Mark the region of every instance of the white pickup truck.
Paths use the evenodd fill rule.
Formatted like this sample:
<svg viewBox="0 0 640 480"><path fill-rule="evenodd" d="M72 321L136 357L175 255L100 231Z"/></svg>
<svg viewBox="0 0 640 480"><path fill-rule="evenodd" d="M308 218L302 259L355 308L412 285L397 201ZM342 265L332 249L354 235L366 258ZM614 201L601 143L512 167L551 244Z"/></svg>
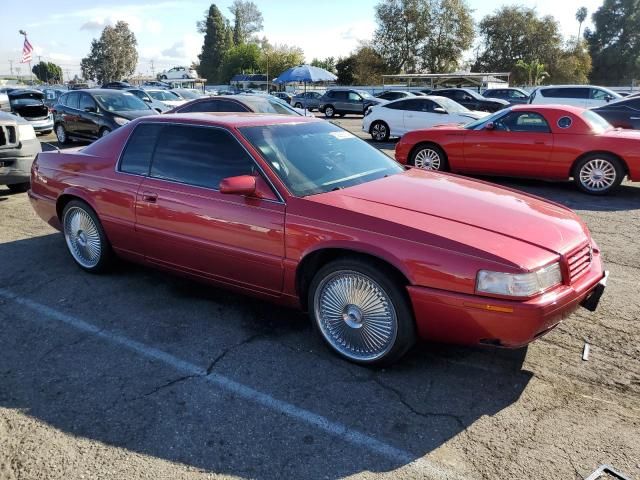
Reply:
<svg viewBox="0 0 640 480"><path fill-rule="evenodd" d="M29 189L30 181L30 174L31 166L37 154L41 152L41 145L37 139L33 126L23 119L15 115L0 111L0 185L7 185L12 192L23 192Z"/></svg>

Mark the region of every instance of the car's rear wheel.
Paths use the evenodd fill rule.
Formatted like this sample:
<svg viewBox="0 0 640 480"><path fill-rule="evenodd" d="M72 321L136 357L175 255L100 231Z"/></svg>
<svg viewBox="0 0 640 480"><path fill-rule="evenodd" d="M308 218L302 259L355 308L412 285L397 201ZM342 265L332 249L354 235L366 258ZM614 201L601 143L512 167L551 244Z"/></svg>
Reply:
<svg viewBox="0 0 640 480"><path fill-rule="evenodd" d="M63 125L61 124L57 124L55 128L55 133L59 144L65 145L69 143L69 139L66 131Z"/></svg>
<svg viewBox="0 0 640 480"><path fill-rule="evenodd" d="M603 153L594 153L586 156L579 161L575 166L573 175L575 183L581 191L595 195L604 195L609 193L616 189L623 180L625 173L623 166L617 158L609 154Z"/></svg>
<svg viewBox="0 0 640 480"><path fill-rule="evenodd" d="M448 165L445 153L441 148L433 144L424 144L418 146L411 155L410 164L418 168L426 170L446 171L448 169Z"/></svg>
<svg viewBox="0 0 640 480"><path fill-rule="evenodd" d="M370 133L374 141L388 141L390 133L388 125L382 121L374 121L370 128Z"/></svg>
<svg viewBox="0 0 640 480"><path fill-rule="evenodd" d="M302 109L303 107L304 106L300 103L298 102L293 106L296 108Z"/></svg>
<svg viewBox="0 0 640 480"><path fill-rule="evenodd" d="M327 118L331 118L334 117L335 113L334 107L332 106L326 106L324 112L324 113Z"/></svg>
<svg viewBox="0 0 640 480"><path fill-rule="evenodd" d="M328 263L317 272L310 286L308 302L312 321L324 340L333 351L344 359L360 364L369 365L387 365L396 361L408 351L415 341L415 326L412 312L406 294L401 284L391 272L356 258L345 258Z"/></svg>
<svg viewBox="0 0 640 480"><path fill-rule="evenodd" d="M85 202L78 200L72 200L63 208L62 221L63 231L68 249L72 257L81 268L89 272L98 273L107 269L113 261L113 252L100 222L94 211Z"/></svg>
<svg viewBox="0 0 640 480"><path fill-rule="evenodd" d="M23 193L28 191L30 187L30 182L22 182L24 183L20 183L7 185L8 189L13 193Z"/></svg>

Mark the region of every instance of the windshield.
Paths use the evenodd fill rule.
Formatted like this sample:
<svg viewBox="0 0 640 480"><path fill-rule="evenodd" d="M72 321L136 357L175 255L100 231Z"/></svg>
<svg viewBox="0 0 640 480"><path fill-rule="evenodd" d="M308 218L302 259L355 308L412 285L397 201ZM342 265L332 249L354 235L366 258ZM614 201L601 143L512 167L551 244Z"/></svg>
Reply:
<svg viewBox="0 0 640 480"><path fill-rule="evenodd" d="M194 99L199 98L203 96L198 90L182 89L176 90L176 92L184 98L189 99Z"/></svg>
<svg viewBox="0 0 640 480"><path fill-rule="evenodd" d="M141 100L131 93L113 91L115 92L107 92L93 93L93 96L98 102L102 108L108 111L133 111L146 110L150 108Z"/></svg>
<svg viewBox="0 0 640 480"><path fill-rule="evenodd" d="M361 139L329 122L296 123L239 128L241 132L254 147L261 152L266 161L294 195L302 197L353 186L402 172L403 168L393 160Z"/></svg>
<svg viewBox="0 0 640 480"><path fill-rule="evenodd" d="M463 89L464 91L465 92L470 95L475 99L485 99L480 94L473 90L469 89Z"/></svg>
<svg viewBox="0 0 640 480"><path fill-rule="evenodd" d="M503 109L488 116L483 117L479 119L466 124L464 126L465 129L473 130L489 122L493 122L497 119L510 112L510 110Z"/></svg>
<svg viewBox="0 0 640 480"><path fill-rule="evenodd" d="M437 103L447 111L447 113L466 113L470 112L470 110L458 103L450 99L445 97L434 99Z"/></svg>
<svg viewBox="0 0 640 480"><path fill-rule="evenodd" d="M607 130L613 128L611 124L606 120L602 117L596 113L589 110L587 110L582 113L583 118L592 129L595 132L599 133Z"/></svg>
<svg viewBox="0 0 640 480"><path fill-rule="evenodd" d="M147 92L153 99L161 101L176 101L181 99L176 94L169 91L161 90L148 90Z"/></svg>
<svg viewBox="0 0 640 480"><path fill-rule="evenodd" d="M255 113L270 113L290 115L294 115L299 116L300 114L279 99L272 97L255 97L247 96L242 98L242 101L248 105Z"/></svg>

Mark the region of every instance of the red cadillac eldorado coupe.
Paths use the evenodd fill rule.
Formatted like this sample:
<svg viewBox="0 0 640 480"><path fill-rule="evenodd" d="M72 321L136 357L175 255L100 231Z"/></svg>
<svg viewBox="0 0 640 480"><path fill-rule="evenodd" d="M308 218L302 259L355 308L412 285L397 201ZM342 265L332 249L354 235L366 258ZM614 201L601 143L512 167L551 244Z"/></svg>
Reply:
<svg viewBox="0 0 640 480"><path fill-rule="evenodd" d="M626 175L633 181L640 181L640 131L615 129L595 112L576 107L549 105L518 105L465 125L443 125L411 132L405 135L396 146L396 161L425 169L477 174L531 177L558 180L573 178L579 189L590 194L601 195L609 193L616 189Z"/></svg>
<svg viewBox="0 0 640 480"><path fill-rule="evenodd" d="M582 221L570 209L529 195L448 174L412 169L408 170L362 140L328 122L312 118L253 114L181 114L145 117L132 122L78 152L42 152L33 164L30 200L40 217L63 232L72 259L87 272L103 272L116 255L306 310L326 343L343 358L362 364L388 364L400 358L419 337L435 341L520 347L549 331L580 305L594 310L605 286L600 252Z"/></svg>

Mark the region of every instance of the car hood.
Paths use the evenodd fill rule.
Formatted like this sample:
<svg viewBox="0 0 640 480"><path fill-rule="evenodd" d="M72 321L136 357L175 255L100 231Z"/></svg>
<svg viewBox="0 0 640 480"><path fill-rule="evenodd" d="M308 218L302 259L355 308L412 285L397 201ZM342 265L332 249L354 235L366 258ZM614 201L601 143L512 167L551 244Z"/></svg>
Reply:
<svg viewBox="0 0 640 480"><path fill-rule="evenodd" d="M413 235L412 239L420 241L434 235L447 241L466 245L501 258L508 254L508 262L524 267L537 262L522 252L531 252L532 246L545 251L539 252L538 259L549 259L548 253L564 255L585 242L589 236L586 226L575 213L566 207L531 196L484 182L468 179L454 175L411 169L403 173L352 187L309 197L309 199L405 226L429 236ZM512 246L526 244L523 248Z"/></svg>
<svg viewBox="0 0 640 480"><path fill-rule="evenodd" d="M155 110L149 109L148 110L126 111L111 111L111 113L129 120L132 120L139 117L156 114L158 113Z"/></svg>
<svg viewBox="0 0 640 480"><path fill-rule="evenodd" d="M483 98L482 101L498 104L504 105L507 106L511 104L507 101L502 99L496 98Z"/></svg>

